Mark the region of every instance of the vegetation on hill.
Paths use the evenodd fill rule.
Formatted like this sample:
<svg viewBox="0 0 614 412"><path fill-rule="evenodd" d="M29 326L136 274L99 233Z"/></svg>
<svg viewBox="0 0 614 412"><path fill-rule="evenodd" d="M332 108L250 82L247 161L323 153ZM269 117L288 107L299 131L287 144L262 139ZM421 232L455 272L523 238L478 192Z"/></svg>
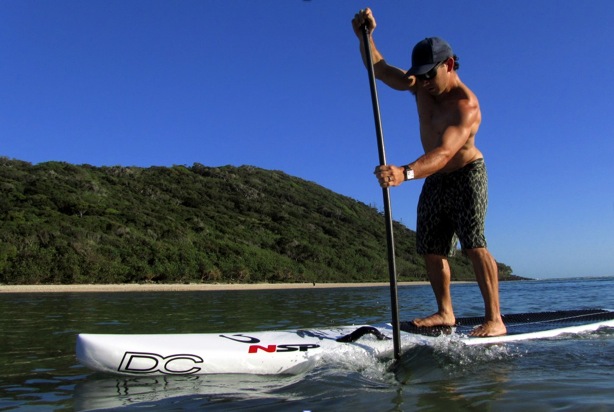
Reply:
<svg viewBox="0 0 614 412"><path fill-rule="evenodd" d="M116 166L108 167L79 166L61 162L34 164L0 157L0 284L61 284L159 282L364 282L388 280L385 228L382 214L372 207L333 192L313 183L283 173L246 166L207 167L203 165L141 168ZM415 254L415 233L395 221L395 235L399 281L426 279L422 258ZM454 280L474 279L470 262L460 255L451 260ZM500 277L506 279L514 278L509 267L499 263Z"/></svg>

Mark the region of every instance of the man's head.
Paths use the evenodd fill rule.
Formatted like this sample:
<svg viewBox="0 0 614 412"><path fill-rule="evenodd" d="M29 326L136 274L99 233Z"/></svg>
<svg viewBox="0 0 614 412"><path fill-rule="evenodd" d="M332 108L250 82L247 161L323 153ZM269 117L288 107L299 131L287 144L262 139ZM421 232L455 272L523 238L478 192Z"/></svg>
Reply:
<svg viewBox="0 0 614 412"><path fill-rule="evenodd" d="M413 49L412 54L412 66L407 72L407 76L414 75L419 78L425 75L431 71L444 61L452 57L457 60L450 45L444 40L438 37L429 37L417 43Z"/></svg>

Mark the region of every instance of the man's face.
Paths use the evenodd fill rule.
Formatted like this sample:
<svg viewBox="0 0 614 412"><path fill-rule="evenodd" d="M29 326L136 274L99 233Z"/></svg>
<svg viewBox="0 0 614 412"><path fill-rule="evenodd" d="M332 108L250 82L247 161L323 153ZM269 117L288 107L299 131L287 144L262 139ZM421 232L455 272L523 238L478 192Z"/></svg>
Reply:
<svg viewBox="0 0 614 412"><path fill-rule="evenodd" d="M430 94L434 96L440 95L445 89L449 64L448 65L450 58L445 61L441 62L428 72L425 74L416 76L418 84L423 88Z"/></svg>

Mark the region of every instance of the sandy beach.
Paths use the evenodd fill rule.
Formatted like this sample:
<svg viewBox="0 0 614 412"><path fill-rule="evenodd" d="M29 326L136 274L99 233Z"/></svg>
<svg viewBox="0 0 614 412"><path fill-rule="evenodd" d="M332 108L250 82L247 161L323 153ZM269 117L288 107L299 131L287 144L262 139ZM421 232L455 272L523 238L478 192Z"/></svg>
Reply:
<svg viewBox="0 0 614 412"><path fill-rule="evenodd" d="M390 285L384 281L380 283L303 283L281 284L262 283L256 284L111 284L107 285L95 284L69 285L0 285L0 293L65 293L72 292L76 293L99 292L155 292L202 291L263 290L288 289L301 289L365 287L387 287ZM397 286L420 285L428 285L428 282L416 281L418 282L399 282Z"/></svg>

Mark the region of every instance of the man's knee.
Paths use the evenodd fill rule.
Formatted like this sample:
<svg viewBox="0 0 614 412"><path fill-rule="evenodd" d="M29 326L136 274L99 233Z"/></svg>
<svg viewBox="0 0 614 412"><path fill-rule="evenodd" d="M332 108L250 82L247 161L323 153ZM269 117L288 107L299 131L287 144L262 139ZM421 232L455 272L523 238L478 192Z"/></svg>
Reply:
<svg viewBox="0 0 614 412"><path fill-rule="evenodd" d="M481 247L483 248L463 249L463 254L464 252L467 256L467 257L473 260L475 258L479 258L477 259L483 258L491 256L490 255L489 251L485 248Z"/></svg>
<svg viewBox="0 0 614 412"><path fill-rule="evenodd" d="M441 270L447 266L447 257L442 255L432 254L425 254L424 258L427 270Z"/></svg>
<svg viewBox="0 0 614 412"><path fill-rule="evenodd" d="M475 264L481 262L486 262L491 264L496 265L496 262L494 258L486 248L476 248L472 249L467 249L463 251L471 261Z"/></svg>

